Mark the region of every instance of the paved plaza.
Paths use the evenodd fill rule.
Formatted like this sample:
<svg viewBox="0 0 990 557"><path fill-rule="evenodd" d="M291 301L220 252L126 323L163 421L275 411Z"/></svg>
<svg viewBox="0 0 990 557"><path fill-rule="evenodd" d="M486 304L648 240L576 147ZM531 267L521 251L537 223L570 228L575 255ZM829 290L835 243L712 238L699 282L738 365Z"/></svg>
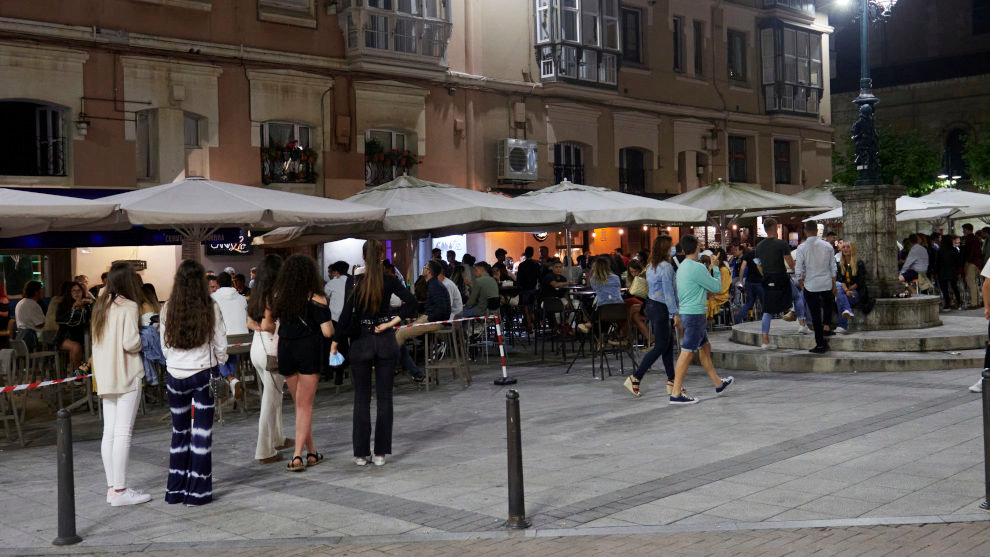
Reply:
<svg viewBox="0 0 990 557"><path fill-rule="evenodd" d="M211 553L249 551L270 554L506 554L666 553L680 555L783 553L799 548L863 546L908 554L936 549L953 554L986 554L988 515L978 508L984 490L981 402L965 389L978 377L977 369L930 372L803 374L775 372L732 372L738 383L718 398L701 369L692 367L686 387L703 401L696 406L669 407L658 372L646 376L643 398L633 399L623 387L616 364L605 382L593 380L588 362L565 375L560 361L523 363L532 353L519 350L510 355L510 372L519 379L527 512L534 526L524 534L504 532L501 526L506 517L505 389L492 384L496 366L476 367L474 384L466 389L446 376L439 389L424 392L402 380L397 388L394 456L385 468L351 464L351 393L323 389L318 393L314 436L327 461L300 474L288 474L283 463L264 466L253 461L258 415L227 412L226 424L214 426L214 503L196 509L163 503L170 431L162 407L149 407L135 434L129 471L130 485L152 493L152 503L131 508L108 507L95 417L76 417L75 474L78 531L85 541L67 552L137 551L177 555L209 548ZM55 459L51 436L33 429L34 440L25 450L4 444L0 457L0 554L45 554L55 552ZM293 411L287 397L284 423L291 429Z"/></svg>

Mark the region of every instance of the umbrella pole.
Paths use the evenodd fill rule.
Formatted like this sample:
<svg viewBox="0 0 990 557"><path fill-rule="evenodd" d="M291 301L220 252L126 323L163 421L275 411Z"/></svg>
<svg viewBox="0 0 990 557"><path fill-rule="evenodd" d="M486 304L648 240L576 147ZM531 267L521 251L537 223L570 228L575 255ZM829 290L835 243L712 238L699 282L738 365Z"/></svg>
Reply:
<svg viewBox="0 0 990 557"><path fill-rule="evenodd" d="M571 236L569 227L565 227L565 250L566 248L565 256L567 260L568 266L568 285L572 284L571 283L571 277L573 274L573 268L574 264L573 260L571 256Z"/></svg>
<svg viewBox="0 0 990 557"><path fill-rule="evenodd" d="M181 250L181 256L182 260L191 260L202 263L202 242L209 238L220 227L194 226L188 227L177 227L176 230L182 235Z"/></svg>
<svg viewBox="0 0 990 557"><path fill-rule="evenodd" d="M411 244L412 254L408 267L408 271L406 276L407 286L411 286L415 282L414 275L417 264L418 266L419 248L419 241L413 237L412 233L409 233L408 238Z"/></svg>

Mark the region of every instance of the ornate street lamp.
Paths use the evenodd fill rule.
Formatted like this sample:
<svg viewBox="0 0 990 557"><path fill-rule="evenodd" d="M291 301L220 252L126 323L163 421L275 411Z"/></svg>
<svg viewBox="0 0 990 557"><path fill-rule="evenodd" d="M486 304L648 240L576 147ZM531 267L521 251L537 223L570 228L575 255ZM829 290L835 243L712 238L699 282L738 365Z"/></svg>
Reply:
<svg viewBox="0 0 990 557"><path fill-rule="evenodd" d="M853 140L855 148L855 162L859 177L854 185L881 185L880 165L878 160L879 146L879 137L874 122L875 105L879 99L873 94L869 60L868 35L870 23L885 21L890 15L898 0L860 0L861 50L861 69L860 94L853 102L859 106L859 116L853 127Z"/></svg>

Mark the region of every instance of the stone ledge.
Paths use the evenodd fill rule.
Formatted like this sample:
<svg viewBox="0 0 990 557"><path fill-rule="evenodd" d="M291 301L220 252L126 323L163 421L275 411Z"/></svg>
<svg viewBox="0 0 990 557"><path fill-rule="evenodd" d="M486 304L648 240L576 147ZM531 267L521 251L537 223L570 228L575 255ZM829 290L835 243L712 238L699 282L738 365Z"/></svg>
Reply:
<svg viewBox="0 0 990 557"><path fill-rule="evenodd" d="M850 322L852 330L861 331L874 331L916 329L926 329L942 325L939 313L941 305L941 300L938 296L921 295L908 298L878 298L872 311L862 319L857 319Z"/></svg>

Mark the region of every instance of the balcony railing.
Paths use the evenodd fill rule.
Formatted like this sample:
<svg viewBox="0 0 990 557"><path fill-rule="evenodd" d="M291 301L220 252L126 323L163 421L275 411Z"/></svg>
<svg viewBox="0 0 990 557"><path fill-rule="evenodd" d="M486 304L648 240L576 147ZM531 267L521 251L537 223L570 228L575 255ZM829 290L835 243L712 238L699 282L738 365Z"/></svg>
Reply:
<svg viewBox="0 0 990 557"><path fill-rule="evenodd" d="M644 169L640 169L620 168L619 172L620 176L619 181L620 191L624 193L637 194L642 194L646 193L646 174Z"/></svg>
<svg viewBox="0 0 990 557"><path fill-rule="evenodd" d="M576 184L585 184L585 174L584 165L573 165L554 163L554 183L561 183L564 179Z"/></svg>
<svg viewBox="0 0 990 557"><path fill-rule="evenodd" d="M279 183L315 183L316 178L315 165L317 156L315 151L310 148L301 148L294 144L290 144L283 146L276 144L269 147L262 147L261 152L262 180L264 184Z"/></svg>

